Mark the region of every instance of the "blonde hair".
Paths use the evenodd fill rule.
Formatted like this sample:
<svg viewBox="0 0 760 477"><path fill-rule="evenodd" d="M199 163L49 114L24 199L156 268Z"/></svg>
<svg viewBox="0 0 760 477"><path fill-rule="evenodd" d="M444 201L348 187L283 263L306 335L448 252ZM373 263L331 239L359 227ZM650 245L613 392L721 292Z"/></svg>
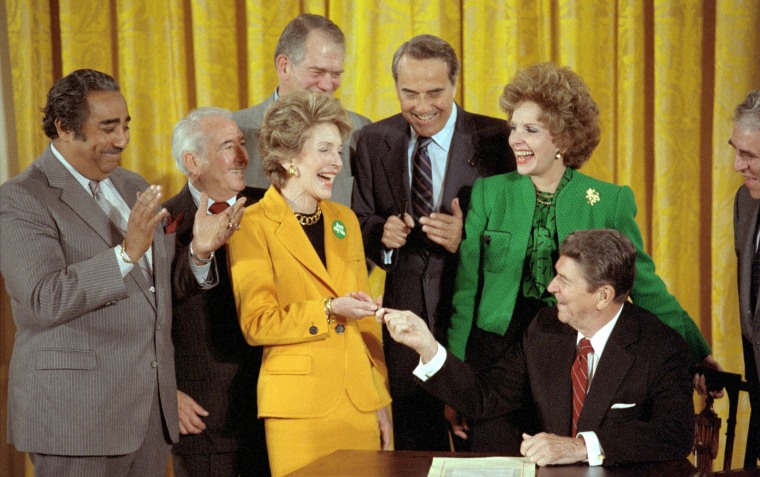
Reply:
<svg viewBox="0 0 760 477"><path fill-rule="evenodd" d="M291 160L300 153L313 128L320 124L333 124L338 128L342 142L346 141L353 128L349 115L336 98L324 93L315 93L299 90L282 96L270 106L264 117L263 123L260 129L258 147L263 161L265 173L276 188L282 188L290 177L282 163Z"/></svg>

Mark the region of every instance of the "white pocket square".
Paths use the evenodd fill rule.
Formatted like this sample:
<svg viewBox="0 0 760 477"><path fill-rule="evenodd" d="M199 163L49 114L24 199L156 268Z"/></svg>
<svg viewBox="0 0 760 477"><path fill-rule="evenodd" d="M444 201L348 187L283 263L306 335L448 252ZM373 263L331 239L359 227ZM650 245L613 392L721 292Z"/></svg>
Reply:
<svg viewBox="0 0 760 477"><path fill-rule="evenodd" d="M611 406L611 409L626 409L630 408L635 407L636 403L616 403Z"/></svg>

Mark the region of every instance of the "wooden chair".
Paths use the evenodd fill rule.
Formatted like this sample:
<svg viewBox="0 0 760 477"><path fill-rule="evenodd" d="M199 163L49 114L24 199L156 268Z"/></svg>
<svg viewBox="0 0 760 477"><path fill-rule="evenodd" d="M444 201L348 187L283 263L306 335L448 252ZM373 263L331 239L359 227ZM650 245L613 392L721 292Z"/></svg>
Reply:
<svg viewBox="0 0 760 477"><path fill-rule="evenodd" d="M735 432L739 393L743 391L750 392L750 385L742 380L742 375L719 371L698 365L693 368L694 373L705 375L708 391L719 391L724 389L729 403L729 411L726 423L726 442L724 452L723 470L729 470L731 466ZM705 400L705 407L696 417L694 440L694 453L696 457L697 467L701 472L711 472L713 461L717 456L719 435L721 420L713 410L713 398L708 394ZM749 457L750 447L748 441L747 457Z"/></svg>

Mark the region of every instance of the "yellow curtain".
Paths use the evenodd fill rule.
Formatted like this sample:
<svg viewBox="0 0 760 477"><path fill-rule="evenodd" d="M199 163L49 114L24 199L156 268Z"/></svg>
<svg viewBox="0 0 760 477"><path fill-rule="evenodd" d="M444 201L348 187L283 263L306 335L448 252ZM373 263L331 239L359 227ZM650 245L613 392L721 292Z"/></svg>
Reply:
<svg viewBox="0 0 760 477"><path fill-rule="evenodd" d="M755 0L463 0L193 0L158 2L151 0L5 0L18 156L10 159L12 168L25 169L46 146L39 110L53 81L77 68L93 68L112 73L121 84L132 118L132 143L123 156L123 165L164 186L171 196L185 183L171 160L171 127L192 108L211 104L236 110L258 103L271 94L277 84L273 63L273 48L285 24L302 11L327 15L343 29L347 39L346 69L339 95L346 107L377 120L399 112L390 69L392 54L401 42L419 33L433 33L452 43L463 63L456 101L469 111L501 117L497 99L503 86L518 68L547 59L572 67L587 81L602 112L602 142L584 171L598 178L633 187L639 208L638 223L662 277L711 342L717 359L729 370L743 373L733 248L732 199L741 179L732 169L732 151L726 143L731 131L731 112L749 90L760 87L760 62L756 50L760 42L760 3ZM734 463L741 465L748 412L746 400L741 406ZM718 402L718 412L725 415L726 402ZM4 310L2 320L12 319Z"/></svg>

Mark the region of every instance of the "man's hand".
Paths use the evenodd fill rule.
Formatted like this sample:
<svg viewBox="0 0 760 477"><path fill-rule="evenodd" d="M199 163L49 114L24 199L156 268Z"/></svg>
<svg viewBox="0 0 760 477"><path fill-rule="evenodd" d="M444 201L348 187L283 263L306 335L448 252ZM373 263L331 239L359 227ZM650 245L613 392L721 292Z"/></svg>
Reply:
<svg viewBox="0 0 760 477"><path fill-rule="evenodd" d="M386 408L381 408L376 411L381 438L381 451L389 450L391 442L391 426L389 416Z"/></svg>
<svg viewBox="0 0 760 477"><path fill-rule="evenodd" d="M580 438L562 437L552 434L542 432L532 436L524 433L520 451L523 456L527 457L534 463L540 466L563 464L570 464L583 461L587 459L587 451L584 440Z"/></svg>
<svg viewBox="0 0 760 477"><path fill-rule="evenodd" d="M457 436L465 440L468 438L467 432L469 431L469 428L465 418L459 415L459 413L454 409L447 405L444 405L444 415L446 419L449 423L451 427L452 432Z"/></svg>
<svg viewBox="0 0 760 477"><path fill-rule="evenodd" d="M695 374L693 377L693 385L695 389L701 395L707 394L707 385L705 376L702 374ZM718 371L723 371L723 369L710 353L702 362L703 366L714 369ZM711 391L710 394L713 398L722 398L724 394L723 390L718 391Z"/></svg>
<svg viewBox="0 0 760 477"><path fill-rule="evenodd" d="M162 188L158 185L152 185L142 193L138 192L136 202L129 215L125 240L126 246L125 252L131 260L137 260L145 254L152 242L156 226L168 215L168 211L164 208L158 210L161 202L162 194Z"/></svg>
<svg viewBox="0 0 760 477"><path fill-rule="evenodd" d="M458 198L454 198L451 203L451 207L453 215L449 215L444 213L433 213L428 217L423 217L419 220L423 231L431 241L442 246L451 253L456 253L462 238L463 215Z"/></svg>
<svg viewBox="0 0 760 477"><path fill-rule="evenodd" d="M208 195L202 191L198 209L194 219L192 245L194 254L201 259L208 259L211 253L226 243L232 235L238 228L244 212L245 197L238 199L233 206L218 214L208 214Z"/></svg>
<svg viewBox="0 0 760 477"><path fill-rule="evenodd" d="M177 392L179 416L179 428L180 434L199 434L206 429L206 425L201 418L210 415L206 410L186 394L178 390Z"/></svg>
<svg viewBox="0 0 760 477"><path fill-rule="evenodd" d="M423 363L427 363L434 357L438 350L438 344L425 322L411 311L402 311L384 308L379 308L375 314L376 318L379 322L385 322L387 328L391 336L394 340L415 350L421 357Z"/></svg>
<svg viewBox="0 0 760 477"><path fill-rule="evenodd" d="M401 247L406 244L406 240L411 230L415 226L414 221L410 214L404 212L403 217L395 216L395 215L388 217L384 225L381 241L384 247L388 249L396 249Z"/></svg>

